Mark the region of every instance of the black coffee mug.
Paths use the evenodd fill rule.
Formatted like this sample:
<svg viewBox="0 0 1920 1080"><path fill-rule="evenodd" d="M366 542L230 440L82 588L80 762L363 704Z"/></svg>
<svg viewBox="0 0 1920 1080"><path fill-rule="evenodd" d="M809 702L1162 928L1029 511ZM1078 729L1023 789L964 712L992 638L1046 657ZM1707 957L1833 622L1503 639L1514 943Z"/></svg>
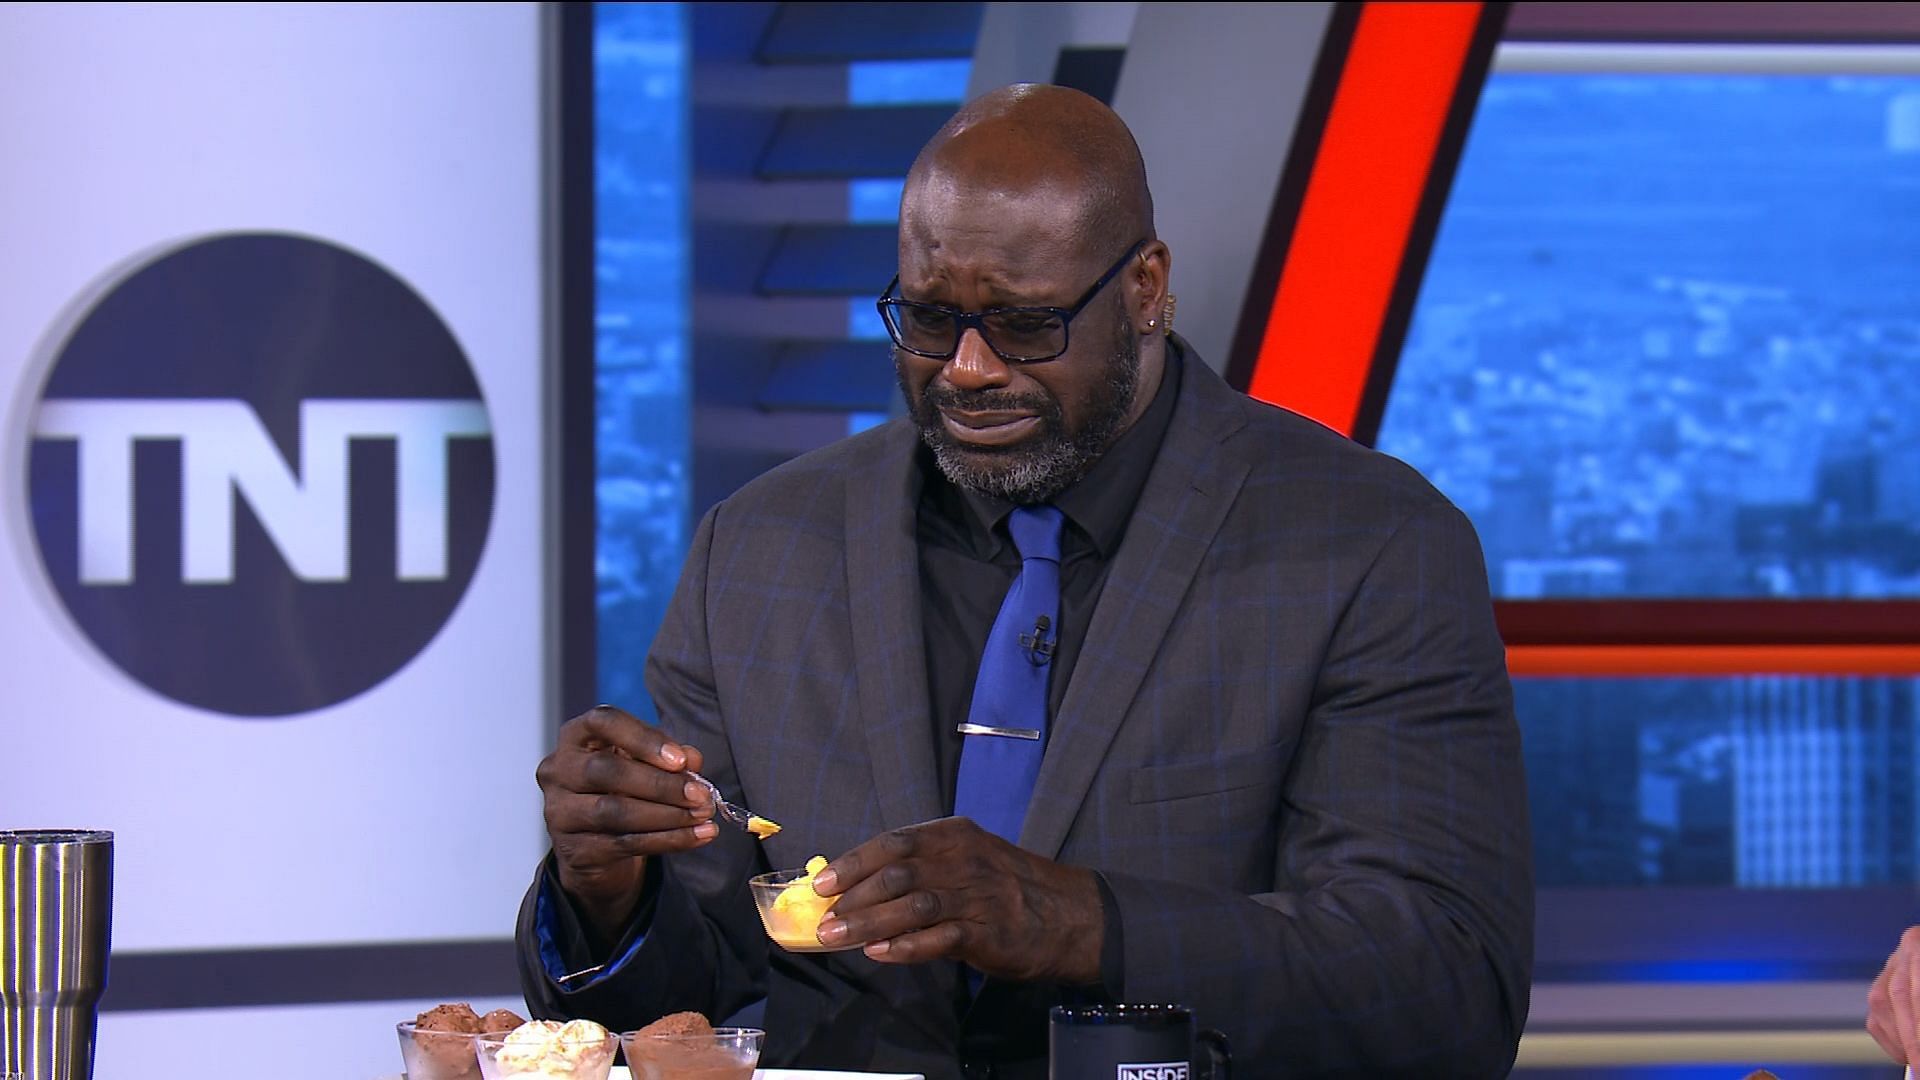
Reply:
<svg viewBox="0 0 1920 1080"><path fill-rule="evenodd" d="M1184 1006L1165 1004L1056 1006L1050 1010L1049 1080L1230 1080L1230 1054L1226 1038L1215 1030L1196 1032L1192 1011ZM1196 1070L1195 1057L1204 1056L1208 1066Z"/></svg>

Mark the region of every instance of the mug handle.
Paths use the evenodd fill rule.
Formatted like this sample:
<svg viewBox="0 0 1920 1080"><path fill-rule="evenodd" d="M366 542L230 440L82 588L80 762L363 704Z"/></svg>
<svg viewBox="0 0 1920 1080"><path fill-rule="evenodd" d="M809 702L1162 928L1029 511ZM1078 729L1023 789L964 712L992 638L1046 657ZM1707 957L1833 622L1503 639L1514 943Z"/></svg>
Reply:
<svg viewBox="0 0 1920 1080"><path fill-rule="evenodd" d="M1231 1080L1231 1056L1229 1043L1224 1034L1216 1030L1208 1029L1198 1033L1196 1043L1203 1050L1208 1062L1207 1071L1203 1074L1206 1080Z"/></svg>

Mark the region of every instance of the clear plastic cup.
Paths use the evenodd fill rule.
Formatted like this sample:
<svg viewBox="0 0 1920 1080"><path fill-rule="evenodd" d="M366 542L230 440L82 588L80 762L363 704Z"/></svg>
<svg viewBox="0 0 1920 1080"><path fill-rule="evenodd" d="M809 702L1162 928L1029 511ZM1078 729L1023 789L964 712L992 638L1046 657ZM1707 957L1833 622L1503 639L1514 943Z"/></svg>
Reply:
<svg viewBox="0 0 1920 1080"><path fill-rule="evenodd" d="M810 884L801 883L809 876L805 867L759 874L749 879L749 886L764 928L772 941L788 951L798 953L817 953L846 951L861 947L859 942L833 947L822 945L817 938L818 925L837 898L822 898L813 893ZM781 896L791 890L801 890L784 904L780 903Z"/></svg>
<svg viewBox="0 0 1920 1080"><path fill-rule="evenodd" d="M473 1041L475 1037L471 1033L419 1030L413 1020L397 1024L401 1053L405 1069L406 1080L482 1080Z"/></svg>
<svg viewBox="0 0 1920 1080"><path fill-rule="evenodd" d="M636 1031L620 1035L633 1080L751 1080L757 1065L765 1032L759 1029L723 1027L714 1029L710 1034L678 1035L644 1035Z"/></svg>

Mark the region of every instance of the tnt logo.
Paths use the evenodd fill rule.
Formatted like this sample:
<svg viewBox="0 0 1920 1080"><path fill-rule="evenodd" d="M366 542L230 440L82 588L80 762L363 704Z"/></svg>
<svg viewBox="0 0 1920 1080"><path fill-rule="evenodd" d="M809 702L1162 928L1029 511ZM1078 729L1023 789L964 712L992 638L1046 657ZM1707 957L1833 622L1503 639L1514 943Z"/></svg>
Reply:
<svg viewBox="0 0 1920 1080"><path fill-rule="evenodd" d="M83 318L55 357L33 421L28 465L32 523L47 576L75 621L111 660L144 685L174 700L237 716L283 716L340 702L379 684L419 653L445 623L472 578L488 530L493 498L493 449L488 412L461 348L431 308L404 281L360 255L321 241L282 234L232 234L203 240L158 257L115 284Z"/></svg>
<svg viewBox="0 0 1920 1080"><path fill-rule="evenodd" d="M1186 1061L1154 1064L1123 1064L1118 1066L1117 1080L1189 1080L1189 1065Z"/></svg>

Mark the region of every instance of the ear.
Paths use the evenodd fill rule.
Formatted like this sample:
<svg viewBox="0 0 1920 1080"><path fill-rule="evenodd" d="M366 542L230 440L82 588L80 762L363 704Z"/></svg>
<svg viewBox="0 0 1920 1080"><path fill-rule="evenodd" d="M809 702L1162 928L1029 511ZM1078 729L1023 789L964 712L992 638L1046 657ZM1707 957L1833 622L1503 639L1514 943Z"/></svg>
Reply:
<svg viewBox="0 0 1920 1080"><path fill-rule="evenodd" d="M1170 279L1170 251L1164 243L1156 239L1144 244L1124 272L1129 317L1135 334L1146 335L1164 331Z"/></svg>

